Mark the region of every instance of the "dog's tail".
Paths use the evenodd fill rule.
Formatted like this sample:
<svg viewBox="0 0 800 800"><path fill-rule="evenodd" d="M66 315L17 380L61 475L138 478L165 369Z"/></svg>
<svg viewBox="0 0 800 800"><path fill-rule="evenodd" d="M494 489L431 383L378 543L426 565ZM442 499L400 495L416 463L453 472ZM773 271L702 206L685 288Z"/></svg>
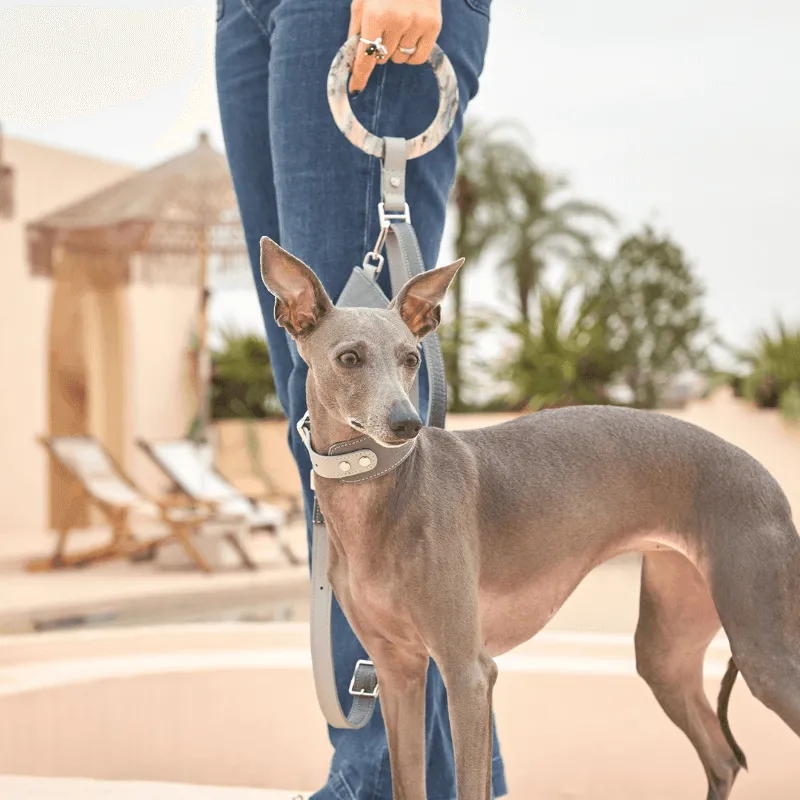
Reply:
<svg viewBox="0 0 800 800"><path fill-rule="evenodd" d="M732 656L722 680L718 700L717 713L724 736L740 766L747 770L747 761L744 753L737 743L731 731L728 719L728 706L733 687L739 672Z"/></svg>

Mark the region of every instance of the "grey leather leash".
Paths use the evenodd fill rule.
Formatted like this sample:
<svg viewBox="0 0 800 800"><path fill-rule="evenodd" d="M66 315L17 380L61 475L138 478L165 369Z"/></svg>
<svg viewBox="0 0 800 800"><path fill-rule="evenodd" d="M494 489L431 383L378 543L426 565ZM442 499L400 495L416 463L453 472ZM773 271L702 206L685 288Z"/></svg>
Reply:
<svg viewBox="0 0 800 800"><path fill-rule="evenodd" d="M406 282L425 268L405 197L406 161L436 147L452 126L458 99L456 80L450 63L439 48L435 46L430 58L440 88L440 106L436 118L427 131L411 141L389 137L380 139L362 128L350 110L346 88L358 40L357 34L345 44L334 59L328 78L328 96L334 119L351 142L382 159L381 185L382 201L379 205L380 230L375 246L365 257L361 266L354 268L336 305L343 307L385 308L390 302L376 282L384 264L382 252L385 245L393 297ZM337 689L331 635L332 588L328 579L328 536L324 518L314 497L311 584L311 652L315 686L319 704L329 724L337 728L359 729L365 726L373 714L379 691L376 672L371 661L364 659L356 662L349 689L352 700L350 712L344 713ZM373 479L397 467L414 452L415 439L399 447L386 447L366 436L334 444L326 455L314 452L311 441L311 424L307 413L296 426L313 462L312 489L315 476L352 483ZM430 333L421 344L427 371L429 395L428 425L444 428L446 408L446 384L443 358L438 338ZM419 406L418 382L414 383L411 400L418 410Z"/></svg>

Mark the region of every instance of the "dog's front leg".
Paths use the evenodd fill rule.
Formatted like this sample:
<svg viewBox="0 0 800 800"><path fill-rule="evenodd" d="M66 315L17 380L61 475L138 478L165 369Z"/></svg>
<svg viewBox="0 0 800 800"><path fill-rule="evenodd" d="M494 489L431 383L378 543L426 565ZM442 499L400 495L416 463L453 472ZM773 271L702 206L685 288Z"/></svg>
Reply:
<svg viewBox="0 0 800 800"><path fill-rule="evenodd" d="M379 643L369 643L368 649L376 668L380 689L380 704L385 723L389 748L393 795L394 800L426 800L425 773L425 690L429 657L427 651L410 651L384 641Z"/></svg>
<svg viewBox="0 0 800 800"><path fill-rule="evenodd" d="M492 693L497 675L497 666L490 656L481 650L473 658L458 663L438 664L442 673L447 692L450 723L454 747L458 800L492 800L491 772L492 746L491 719Z"/></svg>

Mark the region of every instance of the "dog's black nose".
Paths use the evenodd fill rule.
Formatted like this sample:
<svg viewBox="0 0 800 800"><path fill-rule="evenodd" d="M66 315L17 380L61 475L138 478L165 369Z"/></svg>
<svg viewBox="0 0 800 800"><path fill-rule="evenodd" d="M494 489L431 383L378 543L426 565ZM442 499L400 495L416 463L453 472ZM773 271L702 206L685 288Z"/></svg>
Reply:
<svg viewBox="0 0 800 800"><path fill-rule="evenodd" d="M397 403L390 409L388 422L391 430L398 438L409 440L417 436L422 426L422 421L411 404Z"/></svg>

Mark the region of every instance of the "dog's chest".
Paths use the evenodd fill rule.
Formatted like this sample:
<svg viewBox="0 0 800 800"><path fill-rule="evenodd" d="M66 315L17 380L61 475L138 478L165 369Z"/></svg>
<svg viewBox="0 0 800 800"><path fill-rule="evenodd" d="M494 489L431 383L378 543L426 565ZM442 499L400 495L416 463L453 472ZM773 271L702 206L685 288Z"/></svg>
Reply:
<svg viewBox="0 0 800 800"><path fill-rule="evenodd" d="M334 590L347 619L357 636L369 651L371 642L377 639L384 643L388 641L400 646L409 646L419 641L419 634L406 607L395 593L385 587L373 582L348 581L341 589L337 589L334 582Z"/></svg>
<svg viewBox="0 0 800 800"><path fill-rule="evenodd" d="M416 638L416 631L401 584L392 577L391 571L381 567L379 559L362 558L357 555L349 557L346 552L338 551L335 557L330 560L329 577L337 598L351 626L364 643L374 636L399 642L407 642Z"/></svg>
<svg viewBox="0 0 800 800"><path fill-rule="evenodd" d="M337 598L351 626L363 642L374 634L386 639L405 641L416 636L408 604L408 565L401 560L393 544L397 537L395 528L382 512L386 506L386 498L376 495L368 483L362 486L346 486L346 491L334 486L320 498L329 536L329 578Z"/></svg>

